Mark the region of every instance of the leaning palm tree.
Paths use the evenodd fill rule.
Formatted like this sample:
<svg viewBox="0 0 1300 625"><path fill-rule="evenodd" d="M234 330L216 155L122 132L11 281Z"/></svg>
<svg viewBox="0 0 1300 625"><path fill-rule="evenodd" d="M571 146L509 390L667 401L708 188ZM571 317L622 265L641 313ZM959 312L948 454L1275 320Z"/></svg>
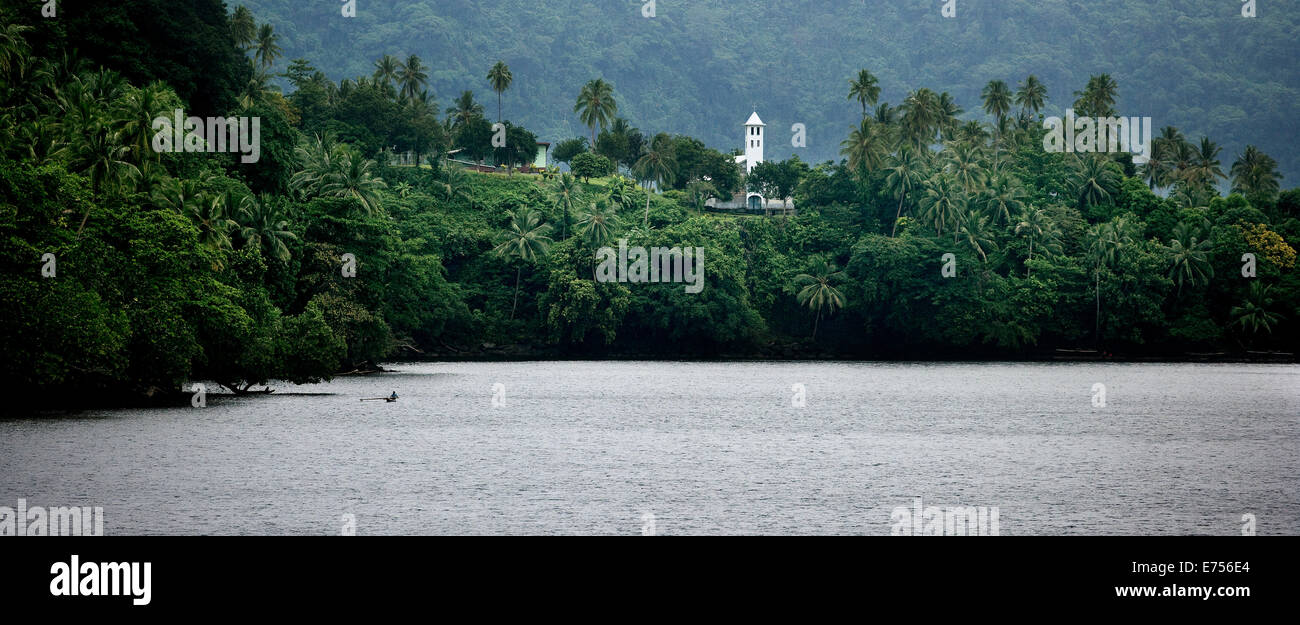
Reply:
<svg viewBox="0 0 1300 625"><path fill-rule="evenodd" d="M398 82L402 64L398 59L389 54L385 54L374 63L375 70L372 77L386 85Z"/></svg>
<svg viewBox="0 0 1300 625"><path fill-rule="evenodd" d="M857 100L862 105L862 115L865 120L868 115L868 106L875 106L881 90L876 77L869 70L861 69L856 79L851 79L848 98Z"/></svg>
<svg viewBox="0 0 1300 625"><path fill-rule="evenodd" d="M894 166L889 169L885 181L887 189L899 199L896 215L891 231L891 237L895 236L899 219L908 193L920 187L924 181L923 171L926 165L925 161L916 150L909 146L905 145L900 147L894 161Z"/></svg>
<svg viewBox="0 0 1300 625"><path fill-rule="evenodd" d="M997 248L997 244L989 230L989 217L973 212L967 212L956 231L957 238L959 245L968 248L980 258L982 262L987 262L989 253Z"/></svg>
<svg viewBox="0 0 1300 625"><path fill-rule="evenodd" d="M645 210L644 225L648 225L648 221L650 202L650 192L649 183L655 183L660 190L673 182L677 166L671 137L660 132L652 141L649 148L645 154L637 163L635 168L639 173L641 179L647 182L647 193Z"/></svg>
<svg viewBox="0 0 1300 625"><path fill-rule="evenodd" d="M569 172L565 172L552 182L551 189L555 196L557 205L562 209L563 221L561 228L561 241L568 238L567 229L570 222L570 216L581 192L581 188L575 176Z"/></svg>
<svg viewBox="0 0 1300 625"><path fill-rule="evenodd" d="M1208 219L1204 224L1198 227L1186 222L1180 222L1174 229L1168 248L1171 264L1169 277L1177 283L1179 296L1185 282L1194 287L1208 283L1213 276L1213 268L1208 258L1213 246L1211 241L1202 239L1204 229L1208 229Z"/></svg>
<svg viewBox="0 0 1300 625"><path fill-rule="evenodd" d="M427 83L428 75L426 69L417 55L411 54L398 72L398 80L401 86L400 94L405 98L415 98Z"/></svg>
<svg viewBox="0 0 1300 625"><path fill-rule="evenodd" d="M1253 335L1257 334L1262 330L1267 334L1272 332L1273 328L1283 317L1279 314L1271 311L1273 300L1269 295L1270 287L1256 281L1251 284L1249 293L1245 301L1239 306L1233 306L1230 310L1231 324L1237 326Z"/></svg>
<svg viewBox="0 0 1300 625"><path fill-rule="evenodd" d="M848 138L841 143L840 154L847 157L849 168L855 175L864 176L874 170L878 169L883 165L886 154L886 141L882 137L875 122L865 116L857 128L852 130Z"/></svg>
<svg viewBox="0 0 1300 625"><path fill-rule="evenodd" d="M579 114L581 121L591 129L591 147L596 145L596 128L598 124L602 129L612 121L616 115L618 106L613 96L613 89L611 85L602 79L595 79L588 82L582 89L575 104L573 111Z"/></svg>
<svg viewBox="0 0 1300 625"><path fill-rule="evenodd" d="M796 296L800 305L806 306L816 314L812 340L815 341L821 317L825 314L833 315L836 310L844 307L845 299L842 293L832 284L842 279L844 275L833 263L829 263L821 258L816 258L810 264L808 272L798 274L794 278L794 286L798 291Z"/></svg>
<svg viewBox="0 0 1300 625"><path fill-rule="evenodd" d="M1042 109L1048 96L1046 86L1034 75L1030 75L1018 85L1018 89L1015 95L1015 103L1023 108L1022 110L1035 115Z"/></svg>
<svg viewBox="0 0 1300 625"><path fill-rule="evenodd" d="M264 67L269 67L274 64L275 60L283 55L283 49L278 45L279 37L274 31L273 27L269 24L263 24L260 28L256 38L254 58Z"/></svg>
<svg viewBox="0 0 1300 625"><path fill-rule="evenodd" d="M552 240L547 236L552 228L543 222L542 214L538 211L526 208L519 208L511 216L506 229L498 237L498 245L492 250L495 255L502 258L513 258L523 262L535 262L546 255ZM521 279L522 266L517 266L516 285L510 319L514 318L516 310Z"/></svg>
<svg viewBox="0 0 1300 625"><path fill-rule="evenodd" d="M502 93L509 88L513 81L513 76L507 65L503 61L498 61L491 69L487 75L487 79L492 89L498 94L498 122L502 121Z"/></svg>
<svg viewBox="0 0 1300 625"><path fill-rule="evenodd" d="M1232 192L1237 192L1249 195L1262 195L1271 198L1278 193L1282 176L1277 170L1277 162L1265 153L1261 152L1253 145L1248 145L1245 150L1231 166L1230 171L1232 178Z"/></svg>

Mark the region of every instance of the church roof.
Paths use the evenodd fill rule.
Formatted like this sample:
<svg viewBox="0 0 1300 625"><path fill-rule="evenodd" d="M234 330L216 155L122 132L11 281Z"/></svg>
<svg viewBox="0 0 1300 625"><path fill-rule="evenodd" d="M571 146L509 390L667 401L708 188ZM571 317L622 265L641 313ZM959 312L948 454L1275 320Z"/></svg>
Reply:
<svg viewBox="0 0 1300 625"><path fill-rule="evenodd" d="M753 112L750 118L745 124L747 126L766 126L759 117L757 112Z"/></svg>

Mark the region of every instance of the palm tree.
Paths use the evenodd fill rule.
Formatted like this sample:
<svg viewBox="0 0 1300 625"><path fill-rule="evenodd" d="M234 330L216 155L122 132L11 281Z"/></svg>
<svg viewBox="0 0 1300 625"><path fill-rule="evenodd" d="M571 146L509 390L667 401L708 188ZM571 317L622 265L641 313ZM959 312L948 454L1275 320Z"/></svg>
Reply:
<svg viewBox="0 0 1300 625"><path fill-rule="evenodd" d="M13 23L9 23L0 28L0 73L8 75L23 67L29 62L30 54L30 49L24 34L33 28Z"/></svg>
<svg viewBox="0 0 1300 625"><path fill-rule="evenodd" d="M199 241L203 246L214 251L232 249L231 235L239 226L235 221L229 218L229 213L227 209L227 197L223 194L202 195L201 201L195 203L189 217L199 230ZM214 263L214 268L220 268L220 261Z"/></svg>
<svg viewBox="0 0 1300 625"><path fill-rule="evenodd" d="M889 127L896 123L898 114L898 109L885 102L878 105L875 110L873 117L877 124L887 127Z"/></svg>
<svg viewBox="0 0 1300 625"><path fill-rule="evenodd" d="M981 149L977 146L969 144L958 144L948 149L946 166L961 184L967 194L972 195L981 189L985 182L985 173L982 166L983 154Z"/></svg>
<svg viewBox="0 0 1300 625"><path fill-rule="evenodd" d="M398 59L389 54L384 54L381 58L374 63L375 69L373 78L380 81L386 85L398 82L402 64Z"/></svg>
<svg viewBox="0 0 1300 625"><path fill-rule="evenodd" d="M1261 329L1266 333L1271 333L1274 326L1284 317L1269 310L1273 303L1273 298L1269 296L1270 286L1265 286L1260 282L1256 281L1251 284L1249 293L1245 301L1239 306L1235 306L1230 309L1230 315L1232 319L1232 325L1238 326L1244 331L1248 331L1253 335L1258 334Z"/></svg>
<svg viewBox="0 0 1300 625"><path fill-rule="evenodd" d="M482 105L475 102L473 92L466 90L456 99L454 105L446 110L451 119L453 128L458 127L484 114Z"/></svg>
<svg viewBox="0 0 1300 625"><path fill-rule="evenodd" d="M271 202L269 197L263 196L260 201L245 195L238 203L239 208L237 221L241 224L239 230L240 237L246 246L250 245L260 247L267 256L286 263L291 255L285 241L297 239L296 234L289 230L289 222Z"/></svg>
<svg viewBox="0 0 1300 625"><path fill-rule="evenodd" d="M1080 116L1099 117L1109 117L1115 115L1114 105L1118 94L1117 84L1109 74L1092 75L1084 90L1080 92L1074 92L1076 99L1074 106Z"/></svg>
<svg viewBox="0 0 1300 625"><path fill-rule="evenodd" d="M955 229L966 210L966 197L958 182L949 174L941 173L926 181L924 194L921 201L922 217L936 229L936 236L943 236L944 231L949 228Z"/></svg>
<svg viewBox="0 0 1300 625"><path fill-rule="evenodd" d="M596 146L596 134L595 129L598 124L603 129L617 114L617 104L613 96L613 89L611 85L602 79L595 79L588 82L582 89L575 104L573 111L579 113L581 121L591 129L591 146Z"/></svg>
<svg viewBox="0 0 1300 625"><path fill-rule="evenodd" d="M249 108L260 102L265 102L277 92L271 84L271 74L264 69L256 66L250 61L250 75L240 96L239 105L243 108Z"/></svg>
<svg viewBox="0 0 1300 625"><path fill-rule="evenodd" d="M613 239L614 233L619 223L616 205L607 197L593 198L587 202L587 209L581 212L577 224L577 232L592 248L599 248L605 246Z"/></svg>
<svg viewBox="0 0 1300 625"><path fill-rule="evenodd" d="M400 198L405 199L411 194L414 188L410 183L404 181L398 183L391 188L395 191Z"/></svg>
<svg viewBox="0 0 1300 625"><path fill-rule="evenodd" d="M144 172L148 165L156 161L160 155L152 149L151 141L155 133L152 127L153 120L163 115L172 108L169 102L170 91L164 83L156 81L144 87L133 90L124 98L116 120L120 125L121 140L123 144L129 147L135 164Z"/></svg>
<svg viewBox="0 0 1300 625"><path fill-rule="evenodd" d="M1047 87L1034 75L1030 75L1018 85L1018 89L1015 95L1015 103L1023 108L1021 109L1035 115L1041 110L1047 99Z"/></svg>
<svg viewBox="0 0 1300 625"><path fill-rule="evenodd" d="M255 20L250 10L241 4L234 12L231 18L231 34L237 46L243 49L247 49L255 40L257 34Z"/></svg>
<svg viewBox="0 0 1300 625"><path fill-rule="evenodd" d="M985 112L993 116L996 121L1000 123L1006 116L1011 109L1013 95L1005 82L1000 80L991 80L984 88L981 95Z"/></svg>
<svg viewBox="0 0 1300 625"><path fill-rule="evenodd" d="M492 88L498 95L498 122L502 120L502 93L509 88L513 81L513 76L508 66L499 60L491 69L486 77Z"/></svg>
<svg viewBox="0 0 1300 625"><path fill-rule="evenodd" d="M864 117L857 128L852 130L848 138L841 143L840 154L847 157L850 170L861 176L879 168L884 162L886 151L886 142L882 138L877 126L871 119Z"/></svg>
<svg viewBox="0 0 1300 625"><path fill-rule="evenodd" d="M643 181L655 183L660 190L673 182L677 165L675 159L672 138L661 132L652 141L649 148L645 154L637 163L635 168ZM648 226L648 220L650 201L650 189L647 183L647 193L644 224Z"/></svg>
<svg viewBox="0 0 1300 625"><path fill-rule="evenodd" d="M994 226L1003 226L1009 224L1014 216L1022 211L1026 195L1020 181L1009 175L999 175L993 177L984 196L984 211Z"/></svg>
<svg viewBox="0 0 1300 625"><path fill-rule="evenodd" d="M269 24L263 24L260 28L257 35L255 47L256 48L254 58L264 67L268 67L274 64L275 60L283 55L283 50L278 44L279 36L274 33L273 27Z"/></svg>
<svg viewBox="0 0 1300 625"><path fill-rule="evenodd" d="M938 129L943 137L951 138L961 123L959 117L964 111L956 102L954 97L946 91L939 95L936 104L936 110L938 114Z"/></svg>
<svg viewBox="0 0 1300 625"><path fill-rule="evenodd" d="M886 187L899 198L895 221L891 229L891 237L895 236L897 227L907 194L922 185L924 181L923 171L926 165L925 161L911 146L901 146L895 159L895 164L889 171L885 181Z"/></svg>
<svg viewBox="0 0 1300 625"><path fill-rule="evenodd" d="M1085 158L1077 158L1069 179L1076 190L1077 203L1081 209L1109 201L1118 190L1120 182L1120 174L1112 168L1113 161L1101 155L1090 155Z"/></svg>
<svg viewBox="0 0 1300 625"><path fill-rule="evenodd" d="M140 175L139 169L129 161L130 147L122 143L120 134L101 124L94 124L81 140L72 145L71 169L88 177L96 194L115 192ZM90 210L89 205L77 231L79 236L87 221Z"/></svg>
<svg viewBox="0 0 1300 625"><path fill-rule="evenodd" d="M832 263L827 263L823 258L815 258L810 264L808 272L796 275L794 279L794 287L799 289L796 297L800 305L805 306L816 313L815 323L812 338L815 342L820 320L824 313L833 315L837 309L843 308L845 304L844 295L832 284L843 278L844 274Z"/></svg>
<svg viewBox="0 0 1300 625"><path fill-rule="evenodd" d="M334 167L321 181L319 191L322 195L346 198L354 198L360 201L367 215L377 214L382 208L382 201L379 192L388 188L384 180L376 175L377 163L373 160L365 159L344 149L334 163Z"/></svg>
<svg viewBox="0 0 1300 625"><path fill-rule="evenodd" d="M862 105L863 119L867 118L869 105L874 106L878 99L881 90L876 77L869 70L861 69L855 81L851 78L848 99L856 99Z"/></svg>
<svg viewBox="0 0 1300 625"><path fill-rule="evenodd" d="M496 256L504 258L514 258L524 262L535 262L546 255L552 240L548 237L551 227L543 222L542 214L538 211L526 208L519 208L511 216L506 228L498 237L498 245L492 250ZM516 285L510 320L514 318L516 311L521 278L522 266L517 266Z"/></svg>
<svg viewBox="0 0 1300 625"><path fill-rule="evenodd" d="M1043 209L1026 207L1015 227L1014 233L1027 239L1029 244L1026 266L1027 277L1031 275L1031 269L1028 262L1033 260L1035 244L1044 250L1053 253L1060 254L1062 249L1059 238L1059 231Z"/></svg>
<svg viewBox="0 0 1300 625"><path fill-rule="evenodd" d="M1226 179L1227 177L1221 169L1221 163L1218 156L1222 148L1207 137L1202 137L1199 146L1195 148L1192 167L1185 172L1189 179L1195 181L1200 184L1212 187L1218 179Z"/></svg>
<svg viewBox="0 0 1300 625"><path fill-rule="evenodd" d="M1213 276L1213 268L1209 261L1208 255L1212 248L1212 242L1201 238L1203 232L1202 228L1207 228L1209 224L1207 219L1203 226L1197 227L1185 222L1180 222L1174 229L1168 249L1171 255L1171 265L1169 277L1178 284L1178 294L1180 295L1184 282L1188 282L1194 287L1207 283Z"/></svg>
<svg viewBox="0 0 1300 625"><path fill-rule="evenodd" d="M1232 165L1230 171L1232 178L1232 192L1238 192L1248 196L1257 195L1271 198L1279 192L1282 175L1278 173L1276 161L1265 153L1261 152L1253 145L1248 145L1245 150Z"/></svg>
<svg viewBox="0 0 1300 625"><path fill-rule="evenodd" d="M956 233L959 244L968 248L978 256L982 262L988 262L987 253L996 249L997 245L988 229L989 223L988 217L972 212L966 212Z"/></svg>
<svg viewBox="0 0 1300 625"><path fill-rule="evenodd" d="M631 192L634 186L628 179L620 175L616 174L612 179L606 189L606 193L616 209L624 210L630 209L634 204L634 198Z"/></svg>
<svg viewBox="0 0 1300 625"><path fill-rule="evenodd" d="M901 120L904 134L916 148L927 148L934 140L935 134L941 124L941 114L939 98L933 91L927 88L922 88L909 94L900 107L902 114Z"/></svg>
<svg viewBox="0 0 1300 625"><path fill-rule="evenodd" d="M1095 339L1100 345L1100 275L1102 269L1112 267L1118 260L1121 251L1135 242L1134 227L1121 217L1112 221L1093 225L1087 232L1088 248L1088 257L1094 268L1096 288Z"/></svg>
<svg viewBox="0 0 1300 625"><path fill-rule="evenodd" d="M415 98L426 85L428 76L426 69L417 55L411 54L399 71L398 78L401 88L400 94L406 98Z"/></svg>
<svg viewBox="0 0 1300 625"><path fill-rule="evenodd" d="M551 189L556 197L556 203L562 208L563 218L561 240L567 240L567 227L570 222L570 214L579 196L581 188L576 178L569 172L564 172L560 177L553 181Z"/></svg>
<svg viewBox="0 0 1300 625"><path fill-rule="evenodd" d="M474 199L470 191L469 182L469 176L462 167L444 159L438 169L442 172L441 182L436 183L438 188L442 190L446 201L451 201L459 196L470 202L471 210L473 209Z"/></svg>

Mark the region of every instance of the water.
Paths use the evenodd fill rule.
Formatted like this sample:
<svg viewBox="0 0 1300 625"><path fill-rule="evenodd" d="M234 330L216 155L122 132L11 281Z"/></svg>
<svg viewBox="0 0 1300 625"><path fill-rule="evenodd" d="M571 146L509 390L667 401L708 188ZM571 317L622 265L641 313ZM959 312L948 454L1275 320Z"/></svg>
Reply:
<svg viewBox="0 0 1300 625"><path fill-rule="evenodd" d="M921 497L925 506L998 506L1000 534L1241 534L1242 514L1255 514L1258 534L1300 534L1300 367L1291 365L543 362L394 364L395 374L341 378L323 385L281 386L269 397L208 396L207 408L93 411L65 417L0 420L0 505L103 506L106 534L339 534L351 514L358 534L640 534L652 513L657 534L889 534L892 510ZM1106 384L1106 407L1093 407L1093 384ZM806 386L806 408L791 407L796 383ZM397 403L357 401L395 391L402 397ZM504 406L493 407L493 384L504 384Z"/></svg>

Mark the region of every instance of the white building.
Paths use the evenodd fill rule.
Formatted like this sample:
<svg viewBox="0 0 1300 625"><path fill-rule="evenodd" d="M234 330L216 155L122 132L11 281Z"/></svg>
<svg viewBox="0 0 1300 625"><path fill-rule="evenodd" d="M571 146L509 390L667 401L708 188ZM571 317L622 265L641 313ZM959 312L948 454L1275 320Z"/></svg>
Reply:
<svg viewBox="0 0 1300 625"><path fill-rule="evenodd" d="M768 199L756 192L742 190L735 193L729 200L709 199L705 207L727 210L745 209L751 211L784 211L787 207L793 210L793 203L788 198L784 201L777 199ZM750 173L757 164L764 162L765 124L755 111L744 124L745 132L745 143L744 154L735 157L736 164L743 167L746 174Z"/></svg>

